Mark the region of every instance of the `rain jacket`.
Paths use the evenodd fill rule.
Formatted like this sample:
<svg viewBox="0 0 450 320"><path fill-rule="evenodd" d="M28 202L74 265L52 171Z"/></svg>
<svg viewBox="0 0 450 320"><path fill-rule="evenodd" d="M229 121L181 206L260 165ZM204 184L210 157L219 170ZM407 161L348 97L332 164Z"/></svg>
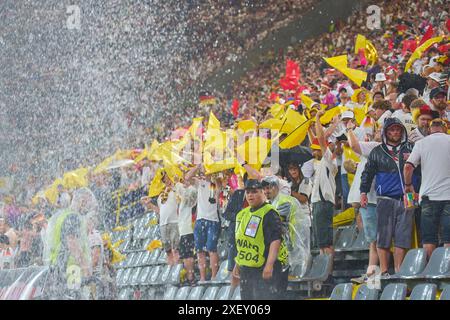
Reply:
<svg viewBox="0 0 450 320"><path fill-rule="evenodd" d="M398 118L389 118L385 120L382 135L383 143L372 150L370 154L361 178L360 193L369 193L373 179L376 178L375 186L377 195L397 199L401 199L404 193L404 185L403 168L412 150L413 146L407 139L406 129ZM386 134L387 128L394 124L403 126L403 134L401 144L398 146L399 150L399 160L398 165L390 154L386 142ZM413 184L416 191L420 181L419 176L416 169L413 175Z"/></svg>

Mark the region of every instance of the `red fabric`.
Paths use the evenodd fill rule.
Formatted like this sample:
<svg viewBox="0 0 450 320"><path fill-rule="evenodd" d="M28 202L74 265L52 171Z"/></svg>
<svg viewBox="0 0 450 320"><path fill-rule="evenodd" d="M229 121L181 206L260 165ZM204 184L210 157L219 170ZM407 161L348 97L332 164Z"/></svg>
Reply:
<svg viewBox="0 0 450 320"><path fill-rule="evenodd" d="M361 48L360 50L359 48L358 54L359 52L360 63L361 65L366 66L367 64L367 60L365 56L365 50Z"/></svg>
<svg viewBox="0 0 450 320"><path fill-rule="evenodd" d="M408 50L411 52L413 52L415 51L417 47L417 43L416 40L405 40L401 43L403 44L402 51L402 56L405 56Z"/></svg>
<svg viewBox="0 0 450 320"><path fill-rule="evenodd" d="M449 32L450 30L450 18L448 18L446 22L446 26Z"/></svg>
<svg viewBox="0 0 450 320"><path fill-rule="evenodd" d="M420 41L418 46L422 45L423 43L429 39L431 39L432 35L434 34L434 30L432 26L433 25L429 25L427 29L427 30L424 35Z"/></svg>
<svg viewBox="0 0 450 320"><path fill-rule="evenodd" d="M274 92L273 91L269 97L269 100L272 101L276 102L279 97L280 96L276 93Z"/></svg>
<svg viewBox="0 0 450 320"><path fill-rule="evenodd" d="M289 59L288 59L286 63L286 73L285 77L281 78L279 81L280 85L283 90L295 90L297 89L299 85L300 73L300 69L299 65L295 62Z"/></svg>
<svg viewBox="0 0 450 320"><path fill-rule="evenodd" d="M235 119L238 117L239 107L239 100L235 99L234 99L232 103L232 109L231 107L232 113Z"/></svg>
<svg viewBox="0 0 450 320"><path fill-rule="evenodd" d="M394 42L392 38L389 38L388 41L388 49L391 51L394 47Z"/></svg>

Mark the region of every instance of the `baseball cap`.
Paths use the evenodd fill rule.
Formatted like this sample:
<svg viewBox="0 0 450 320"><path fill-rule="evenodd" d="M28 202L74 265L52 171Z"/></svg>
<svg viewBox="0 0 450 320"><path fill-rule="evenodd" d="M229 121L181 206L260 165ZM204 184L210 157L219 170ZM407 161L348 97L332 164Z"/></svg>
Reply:
<svg viewBox="0 0 450 320"><path fill-rule="evenodd" d="M438 87L433 89L432 89L429 96L430 96L430 99L432 99L439 94L443 93L445 97L447 93L443 88L439 87Z"/></svg>
<svg viewBox="0 0 450 320"><path fill-rule="evenodd" d="M271 176L267 176L263 178L261 184L263 187L268 186L279 186L279 182L278 177L277 177L273 175Z"/></svg>
<svg viewBox="0 0 450 320"><path fill-rule="evenodd" d="M386 77L384 73L377 73L376 76L375 81L386 81Z"/></svg>
<svg viewBox="0 0 450 320"><path fill-rule="evenodd" d="M433 72L429 74L428 77L429 78L437 82L441 82L442 74L437 72Z"/></svg>
<svg viewBox="0 0 450 320"><path fill-rule="evenodd" d="M354 118L354 113L352 111L348 110L346 111L344 111L341 116L341 119L349 118L352 119Z"/></svg>
<svg viewBox="0 0 450 320"><path fill-rule="evenodd" d="M245 189L262 189L263 187L260 181L255 179L250 179L246 181L245 185Z"/></svg>

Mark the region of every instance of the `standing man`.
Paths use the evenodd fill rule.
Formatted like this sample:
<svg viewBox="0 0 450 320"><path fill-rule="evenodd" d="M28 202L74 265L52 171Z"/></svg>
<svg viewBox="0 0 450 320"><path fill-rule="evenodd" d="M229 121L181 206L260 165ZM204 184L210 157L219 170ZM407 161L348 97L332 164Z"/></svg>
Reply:
<svg viewBox="0 0 450 320"><path fill-rule="evenodd" d="M408 139L410 142L415 143L420 140L424 138L428 135L429 131L429 124L433 117L432 115L433 113L431 109L428 105L424 104L418 108L413 117L414 122L416 123L417 127L409 134Z"/></svg>
<svg viewBox="0 0 450 320"><path fill-rule="evenodd" d="M440 228L442 228L441 241L446 247L450 246L450 135L447 135L447 127L446 122L441 119L436 119L431 121L430 126L430 135L416 143L410 156L404 168L405 184L405 192L415 192L414 188L412 184L412 177L414 169L420 165L423 179L420 189L420 195L422 211L421 216L421 231L423 246L429 258L439 242L438 236Z"/></svg>
<svg viewBox="0 0 450 320"><path fill-rule="evenodd" d="M397 118L390 118L385 121L382 133L382 144L376 147L370 152L369 157L362 174L360 187L361 197L361 205L363 208L367 207L368 201L367 193L370 191L373 179L376 177L377 205L377 247L382 275L389 276L388 271L391 243L394 239L394 262L395 272L398 272L407 250L411 247L413 220L414 215L410 212L406 211L402 200L404 192L403 168L412 150L412 145L407 140L406 128L403 125Z"/></svg>
<svg viewBox="0 0 450 320"><path fill-rule="evenodd" d="M282 270L287 266L288 260L287 248L282 237L282 225L280 217L278 213L273 206L267 203L263 190L262 184L257 180L247 180L245 185L246 197L249 206L238 213L236 220L236 241L237 255L235 260L236 264L233 270L233 278L240 278L241 299L246 300L265 300L282 299L287 289L288 270Z"/></svg>

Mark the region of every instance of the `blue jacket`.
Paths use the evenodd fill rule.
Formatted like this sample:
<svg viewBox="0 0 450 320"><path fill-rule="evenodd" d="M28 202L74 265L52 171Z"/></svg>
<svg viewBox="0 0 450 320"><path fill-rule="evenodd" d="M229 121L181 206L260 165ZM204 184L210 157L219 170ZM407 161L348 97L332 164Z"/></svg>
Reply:
<svg viewBox="0 0 450 320"><path fill-rule="evenodd" d="M383 137L383 143L372 150L370 154L361 178L361 182L360 189L361 193L369 193L373 179L377 179L375 183L377 195L398 199L401 199L404 193L404 185L403 168L412 150L413 145L407 141L406 129L397 118L388 118L385 121L382 137ZM397 124L403 126L403 135L401 144L396 148L399 148L399 160L398 165L389 152L386 142L386 129L393 124ZM416 168L413 174L413 183L415 190L419 190L418 187L420 183L420 176Z"/></svg>

